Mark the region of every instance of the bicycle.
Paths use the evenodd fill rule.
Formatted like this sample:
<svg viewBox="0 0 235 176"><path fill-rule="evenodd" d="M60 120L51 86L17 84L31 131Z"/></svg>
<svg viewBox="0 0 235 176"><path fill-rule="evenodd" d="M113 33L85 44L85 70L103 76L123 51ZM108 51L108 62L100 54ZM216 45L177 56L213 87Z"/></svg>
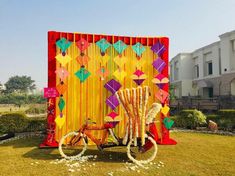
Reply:
<svg viewBox="0 0 235 176"><path fill-rule="evenodd" d="M59 150L62 157L69 159L75 160L79 158L83 155L87 148L88 143L88 139L89 139L96 144L98 149L102 152L104 148L119 146L127 146L127 155L130 160L139 165L148 163L155 159L157 152L157 143L156 145L157 136L156 127L154 123L148 122L149 130L141 135L138 134L138 118L133 116L138 113L134 108L134 102L132 100L133 108L131 112L131 101L126 100L122 99L122 93L128 92L127 88L125 91L119 91L120 94L117 93L120 102L124 108L126 113L129 118L126 131L130 131L129 133L127 132L124 138L119 138L114 134L113 130L113 126L109 123L105 123L102 125L98 125L94 122L89 123L89 118L86 122L78 131L69 132L69 133L62 137L59 143ZM161 110L159 104L154 103L146 116L147 121L149 121L149 117L153 118ZM97 130L103 130L103 134L101 139L96 138L91 132ZM108 136L108 132L112 137L114 142L105 142ZM145 88L143 94L147 95L149 89ZM135 92L139 90L133 89L133 96ZM142 97L142 101L147 101L146 96L144 100ZM145 117L145 113L143 113L144 119ZM132 129L133 126L135 130Z"/></svg>

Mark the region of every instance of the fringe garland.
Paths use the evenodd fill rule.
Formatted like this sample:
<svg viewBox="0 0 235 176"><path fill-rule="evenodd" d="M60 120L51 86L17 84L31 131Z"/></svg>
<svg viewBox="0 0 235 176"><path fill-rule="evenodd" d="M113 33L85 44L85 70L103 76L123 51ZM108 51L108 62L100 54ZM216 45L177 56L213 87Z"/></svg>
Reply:
<svg viewBox="0 0 235 176"><path fill-rule="evenodd" d="M144 145L145 143L146 121L145 120L146 110L149 94L149 89L146 85L144 88L138 86L135 90L134 87L131 92L129 88L124 91L123 90L116 92L116 95L120 103L124 109L126 114L128 118L128 122L126 126L126 130L125 135L122 141L124 145L126 145L129 138L129 140L133 139L134 141L134 145L137 146L137 137L139 137L139 128L140 126L140 130L141 144Z"/></svg>

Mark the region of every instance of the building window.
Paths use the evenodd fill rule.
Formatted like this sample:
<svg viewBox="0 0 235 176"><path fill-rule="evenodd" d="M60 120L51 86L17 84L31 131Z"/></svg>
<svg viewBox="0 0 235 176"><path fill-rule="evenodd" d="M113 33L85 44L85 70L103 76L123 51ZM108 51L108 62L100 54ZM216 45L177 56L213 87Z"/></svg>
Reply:
<svg viewBox="0 0 235 176"><path fill-rule="evenodd" d="M213 67L212 62L208 62L208 75L212 75L213 73Z"/></svg>
<svg viewBox="0 0 235 176"><path fill-rule="evenodd" d="M170 80L173 81L173 65L170 65Z"/></svg>
<svg viewBox="0 0 235 176"><path fill-rule="evenodd" d="M174 64L174 80L178 80L179 78L179 67L178 62L177 60Z"/></svg>
<svg viewBox="0 0 235 176"><path fill-rule="evenodd" d="M208 97L211 98L213 97L213 88L208 88Z"/></svg>
<svg viewBox="0 0 235 176"><path fill-rule="evenodd" d="M235 50L235 40L232 40L232 48L234 52Z"/></svg>
<svg viewBox="0 0 235 176"><path fill-rule="evenodd" d="M199 78L199 67L200 66L196 65L194 67L194 75L195 73L194 77L196 78Z"/></svg>

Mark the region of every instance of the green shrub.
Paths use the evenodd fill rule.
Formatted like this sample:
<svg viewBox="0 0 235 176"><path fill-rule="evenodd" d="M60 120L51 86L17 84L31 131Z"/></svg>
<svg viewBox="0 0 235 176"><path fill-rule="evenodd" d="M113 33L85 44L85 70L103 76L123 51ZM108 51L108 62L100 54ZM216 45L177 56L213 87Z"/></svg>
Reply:
<svg viewBox="0 0 235 176"><path fill-rule="evenodd" d="M226 116L230 118L231 117L235 118L235 109L222 109L218 111L218 115L225 117L226 117Z"/></svg>
<svg viewBox="0 0 235 176"><path fill-rule="evenodd" d="M206 124L206 117L201 111L195 110L182 110L179 114L179 115L171 117L173 118L171 119L175 121L175 122L174 126L184 128L195 129L195 128L203 125Z"/></svg>
<svg viewBox="0 0 235 176"><path fill-rule="evenodd" d="M29 119L29 122L27 128L26 127L25 131L30 132L39 131L43 131L45 130L47 125L47 121L46 118L41 118L37 119L35 118L33 119Z"/></svg>
<svg viewBox="0 0 235 176"><path fill-rule="evenodd" d="M8 114L3 114L0 118L0 132L4 133L9 132L21 132L25 130L23 129L26 129L28 125L28 120L25 114L21 113L6 113Z"/></svg>
<svg viewBox="0 0 235 176"><path fill-rule="evenodd" d="M30 108L26 110L25 113L28 114L41 114L46 113L46 105L42 104L43 105L38 104L40 105L32 105L29 107Z"/></svg>
<svg viewBox="0 0 235 176"><path fill-rule="evenodd" d="M15 113L9 113L3 114L0 118L0 133L15 132L27 132L38 131L42 131L46 129L46 118L40 117L29 118L23 113L16 112L18 113L13 112Z"/></svg>
<svg viewBox="0 0 235 176"><path fill-rule="evenodd" d="M211 120L217 123L219 129L226 130L234 130L235 128L235 110L231 109L232 110L228 109L222 109L221 111L220 109L216 115L207 115L207 119L208 121Z"/></svg>

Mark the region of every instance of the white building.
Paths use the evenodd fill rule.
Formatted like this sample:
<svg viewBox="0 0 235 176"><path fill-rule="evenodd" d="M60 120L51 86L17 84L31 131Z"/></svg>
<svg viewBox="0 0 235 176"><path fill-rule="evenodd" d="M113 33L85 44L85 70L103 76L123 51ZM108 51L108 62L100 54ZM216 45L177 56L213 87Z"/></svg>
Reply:
<svg viewBox="0 0 235 176"><path fill-rule="evenodd" d="M224 95L235 95L235 31L231 31L223 34L219 36L220 40L216 42L198 49L191 53L180 53L173 58L170 62L170 82L175 88L175 95L178 97L189 96L200 96L205 98L210 97Z"/></svg>

